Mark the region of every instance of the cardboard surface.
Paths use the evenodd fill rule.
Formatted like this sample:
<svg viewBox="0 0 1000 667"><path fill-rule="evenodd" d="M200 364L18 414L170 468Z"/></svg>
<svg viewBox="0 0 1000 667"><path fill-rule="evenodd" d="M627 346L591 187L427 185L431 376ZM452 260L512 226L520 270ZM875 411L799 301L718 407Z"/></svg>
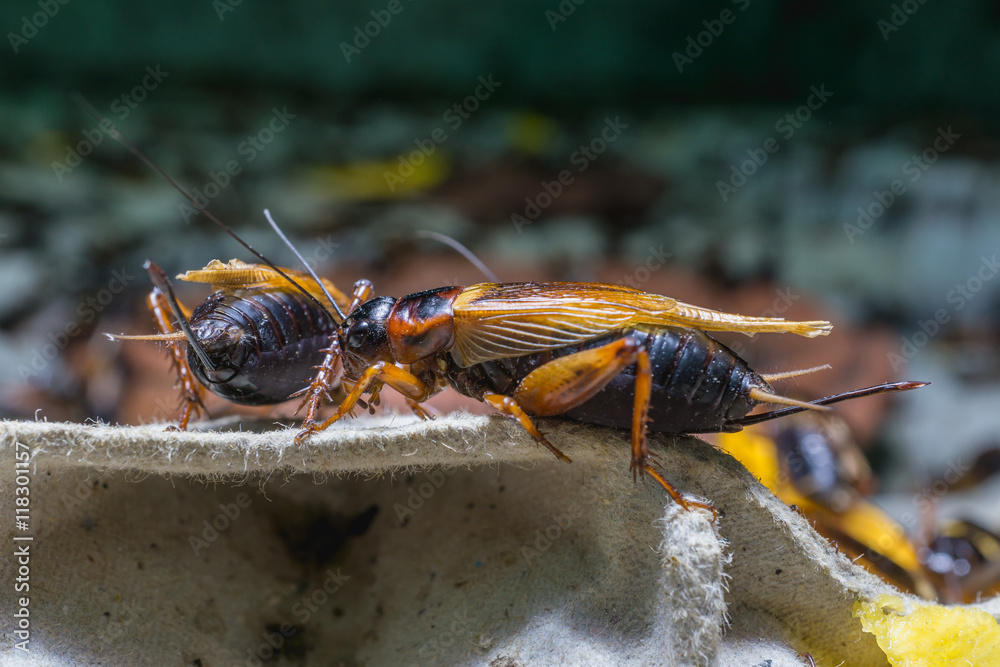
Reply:
<svg viewBox="0 0 1000 667"><path fill-rule="evenodd" d="M12 535L30 536L30 654L14 648L16 563L8 557L0 567L4 664L253 665L261 664L438 665L660 664L802 665L795 653L808 650L819 664L886 665L876 642L852 615L853 602L898 592L852 564L751 477L734 459L695 438L663 438L652 441L667 478L686 493L710 499L722 515L714 525L705 511L682 512L652 480L631 481L627 433L544 419L539 427L575 461L561 464L512 424L497 417L454 415L428 422L397 415L344 422L298 447L292 441L295 431L268 424L230 423L227 431L164 432L162 426L118 427L52 423L0 422L0 530L10 546ZM14 526L15 451L31 451L29 529ZM995 600L981 605L996 616L1000 610Z"/></svg>

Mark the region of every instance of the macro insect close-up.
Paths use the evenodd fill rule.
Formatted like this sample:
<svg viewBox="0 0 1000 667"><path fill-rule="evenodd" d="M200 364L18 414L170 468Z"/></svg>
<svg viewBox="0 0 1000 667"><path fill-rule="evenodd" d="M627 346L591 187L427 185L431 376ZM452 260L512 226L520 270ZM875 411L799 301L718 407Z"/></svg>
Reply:
<svg viewBox="0 0 1000 667"><path fill-rule="evenodd" d="M268 8L237 2L86 6L43 0L0 9L7 45L0 110L0 527L11 557L0 561L0 665L714 665L1000 665L1000 337L997 99L990 89L999 16L984 2L955 7L912 1L851 6L723 0L714 5L644 2L621 5L519 0L497 7L393 1L372 4L299 1Z"/></svg>

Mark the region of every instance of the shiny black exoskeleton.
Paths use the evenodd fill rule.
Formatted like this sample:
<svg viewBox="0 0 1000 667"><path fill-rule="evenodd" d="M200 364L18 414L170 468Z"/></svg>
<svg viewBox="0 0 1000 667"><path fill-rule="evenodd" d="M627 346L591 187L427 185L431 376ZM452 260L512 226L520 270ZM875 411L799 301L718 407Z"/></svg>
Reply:
<svg viewBox="0 0 1000 667"><path fill-rule="evenodd" d="M215 293L195 309L190 320L191 329L217 368L213 371L204 367L189 345L188 360L193 373L209 390L225 399L247 405L282 403L307 386L316 366L320 364L336 330L334 321L317 303L296 290L260 289Z"/></svg>
<svg viewBox="0 0 1000 667"><path fill-rule="evenodd" d="M653 384L649 410L649 430L654 432L683 433L715 432L740 430L726 423L742 418L758 404L748 394L753 386L770 391L769 385L738 354L698 329L660 328L655 331L629 330L597 338L582 344L513 358L496 360L462 368L453 363L448 373L451 384L460 392L477 398L485 392L508 393L529 373L548 361L586 349L599 347L624 336L634 337L649 349ZM559 415L587 423L619 428L631 428L634 409L635 367L631 366L620 373L604 388L588 401Z"/></svg>

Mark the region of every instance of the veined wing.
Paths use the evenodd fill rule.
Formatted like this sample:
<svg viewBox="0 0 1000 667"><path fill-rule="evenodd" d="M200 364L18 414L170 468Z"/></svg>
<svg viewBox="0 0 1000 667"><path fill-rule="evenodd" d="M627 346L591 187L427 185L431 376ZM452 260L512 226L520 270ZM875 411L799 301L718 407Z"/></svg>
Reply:
<svg viewBox="0 0 1000 667"><path fill-rule="evenodd" d="M175 277L180 280L208 284L212 285L214 289L295 289L294 285L269 266L261 264L250 264L234 258L227 263L214 259L204 269L189 271ZM282 267L282 271L321 303L327 303L325 295L319 285L308 273ZM348 307L349 299L329 281L321 278L327 289L342 309Z"/></svg>
<svg viewBox="0 0 1000 667"><path fill-rule="evenodd" d="M456 336L452 354L460 365L467 366L493 359L518 356L579 343L616 330L641 325L687 327L709 330L742 332L751 335L760 332L790 332L809 337L828 334L831 328L829 321L789 322L779 318L746 317L686 304L671 298L621 286L595 283L532 282L528 283L485 283L466 288L454 301Z"/></svg>

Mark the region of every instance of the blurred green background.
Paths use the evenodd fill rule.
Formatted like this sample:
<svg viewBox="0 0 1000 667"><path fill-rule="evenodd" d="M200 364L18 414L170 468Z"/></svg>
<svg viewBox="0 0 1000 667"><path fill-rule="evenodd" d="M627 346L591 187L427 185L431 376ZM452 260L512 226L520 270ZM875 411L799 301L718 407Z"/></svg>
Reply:
<svg viewBox="0 0 1000 667"><path fill-rule="evenodd" d="M798 101L803 91L820 80L842 95L841 108L850 106L886 120L905 120L942 110L969 112L989 123L1000 101L1000 90L989 84L1000 64L997 5L983 0L950 4L925 1L855 3L748 0L709 3L657 2L606 3L515 0L486 7L459 2L399 0L400 11L347 63L341 43L353 44L355 32L388 7L388 2L356 3L290 2L278 8L245 1L151 3L70 2L54 4L59 11L24 44L17 42L6 52L3 82L13 92L37 88L59 93L63 88L100 83L128 89L144 66L159 62L187 86L242 95L272 86L348 107L368 100L420 105L436 97L448 99L467 94L467 83L483 72L493 72L509 86L503 101L585 118L593 107L654 108L663 104L765 104ZM685 72L678 72L672 57L727 9L736 16ZM23 20L42 10L44 2L11 2L0 10L4 32L26 35Z"/></svg>

